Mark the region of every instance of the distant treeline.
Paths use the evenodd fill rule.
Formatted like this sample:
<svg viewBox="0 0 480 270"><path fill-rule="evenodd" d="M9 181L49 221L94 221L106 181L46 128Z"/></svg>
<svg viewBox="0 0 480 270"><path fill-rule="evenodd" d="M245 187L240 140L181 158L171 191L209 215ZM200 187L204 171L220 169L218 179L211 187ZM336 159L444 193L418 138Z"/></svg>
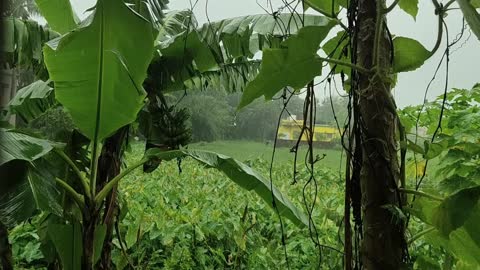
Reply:
<svg viewBox="0 0 480 270"><path fill-rule="evenodd" d="M205 141L226 140L230 139L235 140L272 141L275 137L278 120L283 107L283 99L279 98L267 103L264 99L259 99L239 111L235 111L238 105L241 97L241 93L229 93L213 90L207 90L203 91L191 91L185 94L178 94L166 96L171 104L176 104L180 108L187 108L190 114L189 124L192 129L192 138L193 142ZM335 121L330 100L329 98L318 103L316 109L316 123L335 125ZM290 100L287 106L288 112L283 113L282 118L287 118L289 114L297 116L297 119L301 119L303 112L304 99L294 95ZM334 97L333 102L338 121L342 123L347 115L347 99L339 97Z"/></svg>

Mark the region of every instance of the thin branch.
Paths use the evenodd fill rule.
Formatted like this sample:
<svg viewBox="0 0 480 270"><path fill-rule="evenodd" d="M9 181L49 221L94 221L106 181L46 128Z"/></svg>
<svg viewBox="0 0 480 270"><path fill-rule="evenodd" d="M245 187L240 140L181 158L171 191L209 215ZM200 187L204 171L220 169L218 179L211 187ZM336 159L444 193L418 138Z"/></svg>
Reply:
<svg viewBox="0 0 480 270"><path fill-rule="evenodd" d="M319 57L320 60L331 63L343 66L349 67L358 71L362 73L368 74L372 72L370 70L360 66L348 62L340 61L342 60L333 59L329 58Z"/></svg>

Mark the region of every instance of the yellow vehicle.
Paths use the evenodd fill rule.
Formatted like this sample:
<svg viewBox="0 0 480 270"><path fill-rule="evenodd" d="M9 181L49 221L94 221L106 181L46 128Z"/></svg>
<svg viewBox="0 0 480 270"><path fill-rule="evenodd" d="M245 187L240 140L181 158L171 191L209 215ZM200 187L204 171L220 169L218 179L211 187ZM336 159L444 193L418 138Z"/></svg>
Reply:
<svg viewBox="0 0 480 270"><path fill-rule="evenodd" d="M300 135L303 121L292 118L282 120L280 125L278 129L277 144L280 146L287 146L291 147L295 145ZM313 144L314 146L329 147L333 147L337 143L339 143L341 138L338 130L336 127L327 125L320 125L316 124L314 129ZM304 132L301 139L301 143L304 144L308 141L306 132Z"/></svg>

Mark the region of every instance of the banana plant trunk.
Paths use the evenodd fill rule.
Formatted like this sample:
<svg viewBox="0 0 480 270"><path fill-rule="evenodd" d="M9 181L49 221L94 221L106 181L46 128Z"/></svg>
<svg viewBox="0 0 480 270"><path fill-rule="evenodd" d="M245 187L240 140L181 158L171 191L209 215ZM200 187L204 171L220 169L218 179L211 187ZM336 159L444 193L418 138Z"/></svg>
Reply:
<svg viewBox="0 0 480 270"><path fill-rule="evenodd" d="M82 269L92 270L93 269L112 269L111 253L112 249L112 235L114 222L118 206L116 200L116 191L116 186L107 197L103 203L103 216L100 209L87 205L83 218L83 254ZM128 125L120 129L110 137L106 139L98 162L97 185L96 189L101 190L107 182L119 174L121 167L121 161L124 150L124 144L128 134ZM100 258L97 264L94 260L95 248L95 230L100 225L104 225L106 229L105 237L101 249Z"/></svg>
<svg viewBox="0 0 480 270"><path fill-rule="evenodd" d="M117 131L114 135L106 139L102 153L99 159L98 181L98 185L103 187L106 183L120 173L121 169L121 161L124 151L124 145L128 135L129 129L127 125ZM118 209L117 196L117 187L114 187L111 192L107 197L105 201L105 206L102 218L101 223L106 226L106 234L103 245L100 259L97 265L97 269L106 270L112 269L112 263L111 254L113 246L112 241L115 217L117 216Z"/></svg>
<svg viewBox="0 0 480 270"><path fill-rule="evenodd" d="M99 219L99 213L97 209L93 206L87 205L83 217L82 231L83 245L82 269L87 270L94 270L93 264L94 254L95 234L95 230L97 226L97 223Z"/></svg>
<svg viewBox="0 0 480 270"><path fill-rule="evenodd" d="M391 55L392 45L388 36L385 16L378 13L377 4L381 4L381 9L385 8L385 0L358 0L358 11L357 24L358 30L357 51L357 61L359 65L369 69L375 67L375 72L367 74L360 74L358 82L359 109L360 121L359 125L362 133L360 146L363 153L360 181L362 196L363 236L361 247L361 254L364 267L368 270L392 270L401 269L406 255L405 233L404 222L395 217L391 207L401 207L400 197L398 193L398 186L400 175L397 153L396 128L396 115L391 94L391 86L387 73L391 65ZM379 33L377 56L374 61L375 32ZM380 20L381 25L376 25L377 20ZM380 26L377 31L375 26Z"/></svg>

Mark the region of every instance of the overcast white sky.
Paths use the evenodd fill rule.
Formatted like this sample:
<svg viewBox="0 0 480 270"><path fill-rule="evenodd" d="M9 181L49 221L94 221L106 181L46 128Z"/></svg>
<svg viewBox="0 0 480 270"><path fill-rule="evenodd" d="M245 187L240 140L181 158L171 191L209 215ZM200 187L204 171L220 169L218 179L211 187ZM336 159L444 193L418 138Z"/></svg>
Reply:
<svg viewBox="0 0 480 270"><path fill-rule="evenodd" d="M461 41L453 49L450 62L449 88L471 88L475 83L480 82L480 42L473 33L468 30ZM207 21L206 10L211 21L232 17L254 14L260 14L265 13L258 3L266 7L268 0L171 0L169 6L170 10L177 10L190 8L191 4L197 2L194 12L199 24ZM396 10L389 15L388 22L392 34L414 38L418 40L428 49L432 49L437 37L437 20L433 12L433 6L431 1L420 1L419 2L419 13L415 22L411 16L400 10ZM394 92L398 106L402 107L413 104L419 104L423 102L423 96L427 85L433 75L447 42L444 41L440 50L419 69L415 71L400 74ZM462 16L460 10L454 10L449 12L446 20L449 28L450 40L453 40L462 27ZM442 67L426 98L431 99L443 93L445 73ZM96 0L71 0L74 8L80 18L86 17L85 10L93 6ZM274 10L283 5L281 0L271 0ZM323 87L319 87L317 96L324 97ZM209 6L205 7L207 1Z"/></svg>

